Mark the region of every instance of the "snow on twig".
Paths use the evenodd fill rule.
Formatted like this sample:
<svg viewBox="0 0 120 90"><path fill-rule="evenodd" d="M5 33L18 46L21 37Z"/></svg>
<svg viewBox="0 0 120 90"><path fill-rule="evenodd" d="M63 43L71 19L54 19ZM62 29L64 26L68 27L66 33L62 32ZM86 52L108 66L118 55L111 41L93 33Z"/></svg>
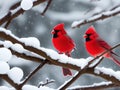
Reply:
<svg viewBox="0 0 120 90"><path fill-rule="evenodd" d="M5 22L6 24L5 27L7 28L11 21L12 20L18 16L24 13L26 11L21 8L20 7L20 2L22 1L18 2L17 3L12 5L9 9L8 11L10 12L5 12L7 13L3 16L2 17L1 19L0 17L0 25L4 24ZM36 0L33 2L33 6L36 6L46 1L47 0ZM11 13L11 11L12 11L12 12ZM14 12L14 13L13 14L13 12ZM6 22L7 22L8 23L6 23Z"/></svg>
<svg viewBox="0 0 120 90"><path fill-rule="evenodd" d="M70 88L66 89L69 90L101 90L107 88L119 87L119 85L116 85L111 82L102 82L98 83L95 83L91 85L79 86L74 86Z"/></svg>
<svg viewBox="0 0 120 90"><path fill-rule="evenodd" d="M81 75L86 73L93 74L93 75L101 77L112 82L117 85L120 85L120 73L118 71L114 71L106 68L102 68L102 69L95 67L97 68L93 67L89 67L93 61L97 59L106 53L112 50L113 49L117 48L120 44L117 45L113 47L109 50L107 50L103 53L97 57L95 58L90 57L86 59L83 58L79 59L72 58L65 56L67 55L62 54L58 54L56 51L49 49L41 47L40 46L40 45L36 47L33 45L29 43L31 42L27 42L25 41L27 40L23 39L22 40L14 35L9 31L5 29L1 28L0 29L0 38L4 38L3 39L11 41L11 43L16 44L16 43L22 45L22 49L23 47L24 49L32 52L38 55L44 57L42 58L46 58L44 59L50 63L46 63L49 64L51 64L59 66L68 68L73 69L79 71L79 75L78 72L75 76L75 77L78 76L77 78ZM17 51L17 48L13 49ZM21 50L19 53L23 53ZM71 83L70 81L71 85L76 79ZM7 47L11 47L6 45L5 45ZM106 74L106 70L108 71ZM16 46L19 47L19 46L20 45ZM68 87L70 84L67 86ZM37 43L37 40L36 41ZM4 44L3 45L4 47Z"/></svg>
<svg viewBox="0 0 120 90"><path fill-rule="evenodd" d="M120 6L112 10L103 12L99 14L92 16L86 19L82 19L78 21L74 21L71 26L72 28L81 27L79 26L84 25L88 23L94 22L100 20L101 20L112 17L113 16L120 14Z"/></svg>

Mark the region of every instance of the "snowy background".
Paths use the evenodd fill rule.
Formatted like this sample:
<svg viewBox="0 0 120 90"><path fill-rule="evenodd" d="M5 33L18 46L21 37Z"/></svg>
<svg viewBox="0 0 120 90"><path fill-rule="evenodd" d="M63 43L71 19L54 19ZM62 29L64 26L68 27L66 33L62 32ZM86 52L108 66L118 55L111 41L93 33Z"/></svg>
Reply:
<svg viewBox="0 0 120 90"><path fill-rule="evenodd" d="M89 57L89 55L86 51L84 46L84 42L83 35L85 31L90 25L94 25L97 31L103 39L105 39L112 47L120 42L120 26L119 28L120 20L120 15L115 16L107 19L84 25L79 28L72 29L71 26L73 22L79 20L91 17L94 14L111 9L113 7L120 4L120 0L53 0L49 8L45 14L45 16L41 16L40 14L44 9L46 5L46 3L44 3L38 6L32 8L13 20L10 24L8 28L9 29L17 36L20 38L31 37L35 37L39 39L40 41L40 45L45 48L49 48L55 50L52 45L51 40L51 33L50 33L53 27L57 24L62 22L65 23L65 28L68 33L75 41L77 50L76 50L72 53L72 57L77 58L85 58ZM45 67L36 74L34 76L29 82L29 84L36 85L41 81L45 81L46 78L54 79L56 83L49 84L48 86L52 88L56 88L62 84L71 77L64 77L62 74L61 67L59 67L51 65L45 65ZM35 69L37 65L40 65L37 63L24 60L21 60L21 58L17 58L13 55L11 59L7 62L9 63L11 68L14 66L19 67L24 70L24 77L31 71ZM94 83L98 83L104 80L90 75L84 75L76 81L73 85L89 85ZM1 18L5 15L8 10L9 7L20 0L0 0L0 18ZM102 66L112 68L115 70L119 70L120 68L114 64L111 60L105 59L104 60L99 66ZM25 9L29 9L32 5L32 1L28 0L30 5L27 7L25 7ZM0 86L1 86L8 83L2 81L2 79L0 79ZM120 48L117 48L115 51L120 54ZM20 6L24 7L24 3ZM27 0L22 0L25 2ZM77 71L72 71L75 72Z"/></svg>

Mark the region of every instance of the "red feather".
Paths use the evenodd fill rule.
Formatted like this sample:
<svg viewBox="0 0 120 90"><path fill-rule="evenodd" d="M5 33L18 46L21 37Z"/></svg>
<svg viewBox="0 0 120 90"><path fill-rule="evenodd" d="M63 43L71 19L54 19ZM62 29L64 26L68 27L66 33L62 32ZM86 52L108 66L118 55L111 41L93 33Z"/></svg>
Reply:
<svg viewBox="0 0 120 90"><path fill-rule="evenodd" d="M75 47L75 44L73 40L71 40L73 39L69 37L71 36L68 36L64 28L64 24L62 23L57 25L53 28L53 29L51 33L53 34L52 42L54 47L58 50L59 53L64 53L68 56L70 56L72 51ZM63 68L63 73L65 76L70 75L72 75L71 71L69 69Z"/></svg>
<svg viewBox="0 0 120 90"><path fill-rule="evenodd" d="M84 37L86 40L85 45L86 49L89 53L91 55L95 57L101 54L107 50L111 48L111 46L106 42L102 39L100 37L95 30L93 26L92 26L88 28L84 36ZM112 54L112 51L109 52L103 55L105 57L113 60L116 64L120 66L120 61L115 58Z"/></svg>

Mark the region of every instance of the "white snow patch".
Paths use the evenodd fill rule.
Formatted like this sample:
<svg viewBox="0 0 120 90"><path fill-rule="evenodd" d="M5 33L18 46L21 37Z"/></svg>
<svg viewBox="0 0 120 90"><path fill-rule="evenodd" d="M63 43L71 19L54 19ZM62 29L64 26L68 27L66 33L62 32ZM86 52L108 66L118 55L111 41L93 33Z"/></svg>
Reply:
<svg viewBox="0 0 120 90"><path fill-rule="evenodd" d="M21 69L17 67L13 67L10 71L9 69L8 76L16 83L20 83L20 81L23 77L24 74L22 69Z"/></svg>
<svg viewBox="0 0 120 90"><path fill-rule="evenodd" d="M120 71L115 71L109 68L101 67L96 67L94 72L97 74L103 73L104 74L115 77L116 79L120 80Z"/></svg>
<svg viewBox="0 0 120 90"><path fill-rule="evenodd" d="M52 58L57 60L58 58L59 60L60 56L56 51L49 49L43 48L41 47L40 49L45 52L46 52L46 54Z"/></svg>
<svg viewBox="0 0 120 90"><path fill-rule="evenodd" d="M20 6L15 9L9 11L13 14L14 14L22 8Z"/></svg>
<svg viewBox="0 0 120 90"><path fill-rule="evenodd" d="M14 44L10 41L6 41L8 40L4 41L4 47L9 48Z"/></svg>
<svg viewBox="0 0 120 90"><path fill-rule="evenodd" d="M0 70L0 74L6 74L10 69L10 65L9 67L8 63L1 61L0 62L0 68L1 66ZM1 89L0 88L0 90L1 90Z"/></svg>
<svg viewBox="0 0 120 90"><path fill-rule="evenodd" d="M80 24L84 23L85 21L89 21L87 22L98 19L99 17L100 19L100 17L105 15L106 16L111 16L111 15L120 11L120 7L117 8L111 11L107 11L103 12L100 14L89 17L88 17L85 19L80 20L78 21L74 21L71 26L71 27L75 27ZM100 9L100 11L101 11L101 10Z"/></svg>
<svg viewBox="0 0 120 90"><path fill-rule="evenodd" d="M74 21L71 26L72 27L74 27L78 25L79 24L83 23L84 20L80 20L78 21Z"/></svg>
<svg viewBox="0 0 120 90"><path fill-rule="evenodd" d="M10 60L12 56L12 54L10 50L6 48L2 47L4 48L0 48L0 61L5 61L6 62Z"/></svg>
<svg viewBox="0 0 120 90"><path fill-rule="evenodd" d="M112 83L113 82L101 82L99 83L95 83L91 85L79 86L81 85L71 87L70 89L69 87L70 90L79 88L83 89L81 88L93 87L104 85L108 85Z"/></svg>
<svg viewBox="0 0 120 90"><path fill-rule="evenodd" d="M51 88L44 86L39 88L35 86L31 85L24 85L22 88L22 90L56 90Z"/></svg>
<svg viewBox="0 0 120 90"><path fill-rule="evenodd" d="M23 53L25 50L21 44L16 43L14 44L13 44L11 48L16 51L20 53Z"/></svg>
<svg viewBox="0 0 120 90"><path fill-rule="evenodd" d="M97 59L96 59L91 63L89 67L93 67L94 66L100 61L102 57L101 57Z"/></svg>
<svg viewBox="0 0 120 90"><path fill-rule="evenodd" d="M0 27L0 32L3 32L7 34L8 35L9 35L14 38L18 40L20 39L13 34L12 33L10 30L6 30L5 28Z"/></svg>
<svg viewBox="0 0 120 90"><path fill-rule="evenodd" d="M20 41L24 43L26 44L24 45L32 46L38 48L40 47L40 42L37 38L33 37L30 37L26 38L21 38Z"/></svg>
<svg viewBox="0 0 120 90"><path fill-rule="evenodd" d="M23 38L19 38L17 37L13 34L12 34L10 30L6 30L5 28L1 28L0 26L0 32L3 32L7 34L8 35L9 35L17 40L22 42L26 44L24 45L32 46L38 48L40 47L40 42L37 38L33 37Z"/></svg>
<svg viewBox="0 0 120 90"><path fill-rule="evenodd" d="M24 85L22 88L22 90L39 90L38 87L30 85Z"/></svg>
<svg viewBox="0 0 120 90"><path fill-rule="evenodd" d="M40 90L56 90L45 86L43 86L38 89Z"/></svg>
<svg viewBox="0 0 120 90"><path fill-rule="evenodd" d="M0 90L9 90L9 88L5 86L0 86Z"/></svg>
<svg viewBox="0 0 120 90"><path fill-rule="evenodd" d="M85 67L88 63L90 61L94 58L93 57L89 57L85 59L84 58L76 59L74 57L74 59L65 55L66 54L59 54L55 51L50 49L42 48L39 49L43 51L47 54L47 55L54 59L59 61L59 62L71 64L75 65L81 68L81 69Z"/></svg>
<svg viewBox="0 0 120 90"><path fill-rule="evenodd" d="M21 3L21 8L24 10L28 10L32 8L33 6L33 0L22 0Z"/></svg>
<svg viewBox="0 0 120 90"><path fill-rule="evenodd" d="M21 0L0 0L0 20L2 18L8 13L11 6L20 1Z"/></svg>

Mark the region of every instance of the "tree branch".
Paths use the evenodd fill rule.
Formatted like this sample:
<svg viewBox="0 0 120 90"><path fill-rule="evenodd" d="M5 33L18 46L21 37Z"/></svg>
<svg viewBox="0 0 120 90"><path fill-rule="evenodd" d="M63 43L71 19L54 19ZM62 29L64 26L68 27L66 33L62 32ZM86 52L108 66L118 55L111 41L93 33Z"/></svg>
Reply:
<svg viewBox="0 0 120 90"><path fill-rule="evenodd" d="M26 55L26 53L21 53L14 50L10 47L8 48L14 56L15 54L16 56L27 60L36 62L40 63L44 62L44 59L39 58L34 56ZM4 47L4 45L0 43L0 47Z"/></svg>
<svg viewBox="0 0 120 90"><path fill-rule="evenodd" d="M120 87L120 85L116 85L108 82L108 84L104 83L106 84L101 84L101 82L99 86L99 82L97 86L97 84L93 85L84 86L76 87L68 89L69 90L101 90L110 88L119 87Z"/></svg>
<svg viewBox="0 0 120 90"><path fill-rule="evenodd" d="M66 83L66 81L64 85L63 83L63 85L59 87L59 90L66 90L66 88L67 88L73 83L84 73L86 73L88 68L89 68L90 64L92 64L92 61L93 63L95 59L92 60L82 69L73 77ZM94 66L97 66L103 59L102 57L97 64ZM101 57L101 56L100 55L100 57ZM99 58L99 57L98 56L98 58ZM94 69L94 68L93 67L93 69Z"/></svg>
<svg viewBox="0 0 120 90"><path fill-rule="evenodd" d="M109 81L111 81L114 83L112 84L119 85L120 85L120 82L118 78L117 80L117 77L109 75L110 74L106 74L101 71L97 68L89 67L83 67L81 70L81 67L76 64L75 65L76 59L74 62L74 66L73 64L68 62L66 63L60 61L60 58L57 59L57 60L52 57L49 55L48 55L46 51L47 49L38 48L31 46L25 44L24 42L20 41L20 39L12 34L13 33L9 33L11 32L3 29L0 29L0 37L6 40L8 40L12 42L13 43L18 43L22 45L26 50L33 52L43 57L51 63L51 64L59 66L68 68L73 69L79 71L80 71L77 77L78 79L79 75L86 74L86 73L101 77ZM118 47L119 45L120 47L120 44L117 45L113 47L109 50L107 50L103 53L92 60L90 61L88 65L89 65L96 59L97 59L102 56L106 53L109 52L114 49ZM95 73L95 70L99 71L99 73ZM69 86L68 84L67 88ZM62 56L57 56L60 57ZM57 55L59 55L58 53ZM70 83L71 85L71 82Z"/></svg>
<svg viewBox="0 0 120 90"><path fill-rule="evenodd" d="M48 0L47 6L45 8L41 14L42 15L46 14L45 13L48 9L52 1L53 0Z"/></svg>
<svg viewBox="0 0 120 90"><path fill-rule="evenodd" d="M116 15L120 14L120 6L118 7L117 5L117 8L112 9L108 11L103 12L99 14L93 16L89 18L80 20L81 21L76 21L72 23L72 28L80 27L80 26L90 23L100 20L103 20L111 17Z"/></svg>
<svg viewBox="0 0 120 90"><path fill-rule="evenodd" d="M18 89L18 84L14 83L13 80L10 79L7 74L2 75L1 73L0 76L0 77L6 81L12 86L15 88L16 88L16 90Z"/></svg>
<svg viewBox="0 0 120 90"><path fill-rule="evenodd" d="M0 25L1 25L6 22L10 21L20 15L24 13L25 12L21 7L19 10L12 14L11 12L8 12L4 17L0 19ZM36 6L40 4L41 3L45 2L47 0L36 0L38 1L34 1L33 6ZM9 11L15 9L20 6L20 2L22 1L18 2L12 6L11 7Z"/></svg>
<svg viewBox="0 0 120 90"><path fill-rule="evenodd" d="M29 74L26 78L19 86L22 88L23 84L24 86L26 82L36 73L49 61L46 60L38 66L34 71Z"/></svg>
<svg viewBox="0 0 120 90"><path fill-rule="evenodd" d="M0 74L0 77L5 80L11 85L15 88L17 89L15 90L22 90L23 84L24 86L26 82L37 72L39 71L37 70L40 70L47 62L47 60L46 60L36 68L33 72L29 74L27 78L23 81L22 80L21 84L14 83L14 81L12 79L11 80L7 74L2 75L4 74Z"/></svg>

